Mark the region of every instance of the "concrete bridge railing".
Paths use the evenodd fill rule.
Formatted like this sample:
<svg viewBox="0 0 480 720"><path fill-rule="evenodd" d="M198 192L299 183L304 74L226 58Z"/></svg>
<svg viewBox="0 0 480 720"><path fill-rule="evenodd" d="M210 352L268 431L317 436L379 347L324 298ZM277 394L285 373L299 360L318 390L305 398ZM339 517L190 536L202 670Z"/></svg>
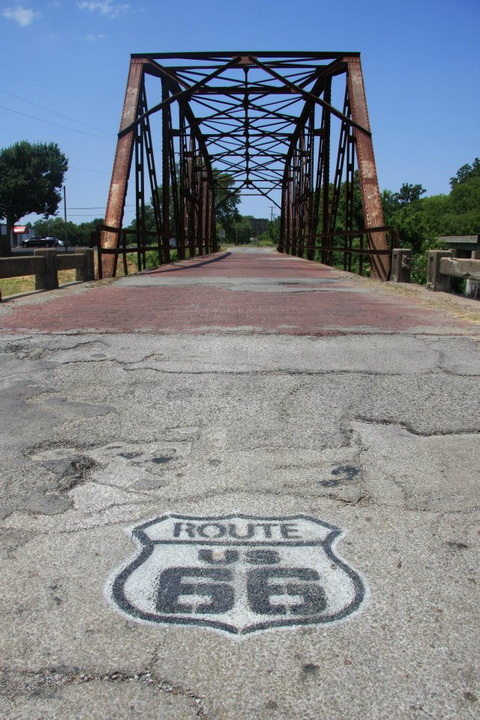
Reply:
<svg viewBox="0 0 480 720"><path fill-rule="evenodd" d="M476 297L480 294L480 251L473 252L471 258L457 258L451 250L435 250L429 252L428 261L427 289L435 291L451 292L452 286L452 278L461 278L467 280L467 284L466 295Z"/></svg>
<svg viewBox="0 0 480 720"><path fill-rule="evenodd" d="M30 275L35 275L35 290L50 290L59 288L58 272L63 270L76 269L76 281L89 281L95 279L94 266L94 251L90 249L78 250L74 253L60 253L56 250L43 249L34 251L34 255L0 258L0 279Z"/></svg>

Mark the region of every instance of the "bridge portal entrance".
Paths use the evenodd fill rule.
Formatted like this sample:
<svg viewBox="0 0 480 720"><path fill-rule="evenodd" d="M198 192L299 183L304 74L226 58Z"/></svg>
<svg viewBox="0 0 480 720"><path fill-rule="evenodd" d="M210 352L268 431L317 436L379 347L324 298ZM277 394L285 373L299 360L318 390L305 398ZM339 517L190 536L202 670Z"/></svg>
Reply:
<svg viewBox="0 0 480 720"><path fill-rule="evenodd" d="M147 213L153 214L153 240L161 262L169 262L172 245L181 259L218 250L215 221L219 203L219 184L226 173L234 182L233 194L264 196L280 215L279 251L330 264L342 256L345 269L362 272L369 265L372 275L387 280L390 266L388 229L384 224L359 53L331 52L244 52L132 54L101 244L103 272L108 276L114 273L121 244L126 242L126 231L122 226L129 182L133 179L137 242L140 257L148 244Z"/></svg>

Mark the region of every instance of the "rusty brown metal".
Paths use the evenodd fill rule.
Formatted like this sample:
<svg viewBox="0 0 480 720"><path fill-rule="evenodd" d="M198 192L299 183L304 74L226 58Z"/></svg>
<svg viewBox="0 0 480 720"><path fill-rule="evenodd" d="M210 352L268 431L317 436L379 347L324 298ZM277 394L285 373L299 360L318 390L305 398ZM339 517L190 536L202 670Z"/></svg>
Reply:
<svg viewBox="0 0 480 720"><path fill-rule="evenodd" d="M105 217L105 225L121 229L131 165L134 137L134 127L130 132L122 135L118 139ZM134 122L137 114L143 79L143 70L146 60L141 58L132 59L128 79L120 127L120 133ZM118 247L118 234L103 232L101 239L101 248L112 249ZM106 254L102 257L103 277L111 277L114 269L114 256Z"/></svg>
<svg viewBox="0 0 480 720"><path fill-rule="evenodd" d="M213 251L218 248L215 227L217 173L228 174L234 187L231 194L263 196L281 211L280 251L329 263L337 262L340 249L336 237L344 233L343 268L362 272L367 260L374 276L387 280L389 271L388 240L383 228L383 217L359 53L331 52L246 52L164 53L132 56L105 222L119 232L102 234L102 247L110 252L120 240L133 150L135 150L136 194L136 228L144 231L147 183L139 175L148 170L155 219L160 263L170 258L169 242L173 236L180 259ZM155 149L150 124L157 112L161 117L160 145ZM364 218L356 217L354 200L358 181ZM103 259L104 274L112 274L114 258L110 253ZM162 167L162 193L157 189L155 167ZM337 106L341 95L344 105ZM153 103L146 100L153 93Z"/></svg>
<svg viewBox="0 0 480 720"><path fill-rule="evenodd" d="M382 206L371 135L354 128L356 142L357 158L363 209L366 227L376 227L384 225ZM361 62L359 57L345 58L348 67L347 78L352 117L366 130L370 130L370 128ZM372 274L382 280L388 280L390 268L390 261L388 256L372 256ZM386 234L377 232L369 235L369 245L370 249L387 250Z"/></svg>

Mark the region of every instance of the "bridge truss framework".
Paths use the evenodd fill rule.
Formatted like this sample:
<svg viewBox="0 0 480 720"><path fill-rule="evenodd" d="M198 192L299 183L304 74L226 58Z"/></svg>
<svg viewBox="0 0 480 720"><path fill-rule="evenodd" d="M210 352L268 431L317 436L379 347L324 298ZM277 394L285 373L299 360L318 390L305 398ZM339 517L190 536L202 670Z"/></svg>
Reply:
<svg viewBox="0 0 480 720"><path fill-rule="evenodd" d="M169 261L172 236L180 259L218 250L215 225L217 189L225 172L235 181L234 194L264 196L280 212L281 224L279 250L331 264L337 238L342 235L346 252L358 252L353 241L359 234L366 237L359 263L367 255L373 276L387 280L390 264L359 53L331 52L206 52L198 53L157 53L132 55L106 213L102 244L104 275L112 275L116 263L129 182L133 175L137 237L144 232L148 213L152 213L161 263ZM359 181L364 227L355 227L356 219L354 185Z"/></svg>

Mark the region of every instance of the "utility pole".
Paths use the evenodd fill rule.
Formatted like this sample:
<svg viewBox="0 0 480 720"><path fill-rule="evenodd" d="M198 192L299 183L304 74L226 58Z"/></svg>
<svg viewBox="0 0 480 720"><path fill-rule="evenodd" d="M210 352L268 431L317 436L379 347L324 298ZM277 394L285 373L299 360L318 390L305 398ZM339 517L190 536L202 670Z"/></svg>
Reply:
<svg viewBox="0 0 480 720"><path fill-rule="evenodd" d="M67 252L68 242L68 236L67 219L67 215L66 194L66 187L64 184L63 188L64 210L64 220L65 228L64 237L65 245L65 249Z"/></svg>

